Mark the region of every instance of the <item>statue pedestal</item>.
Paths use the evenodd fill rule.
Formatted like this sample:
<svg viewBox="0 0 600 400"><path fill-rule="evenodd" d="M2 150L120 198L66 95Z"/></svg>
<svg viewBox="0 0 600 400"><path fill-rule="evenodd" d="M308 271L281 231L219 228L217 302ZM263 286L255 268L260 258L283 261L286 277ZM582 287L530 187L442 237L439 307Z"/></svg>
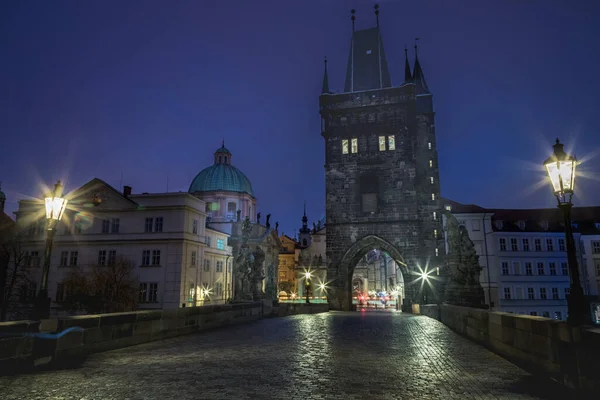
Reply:
<svg viewBox="0 0 600 400"><path fill-rule="evenodd" d="M328 290L327 300L328 300L330 310L351 311L351 307L350 300L347 290L337 287L333 287Z"/></svg>

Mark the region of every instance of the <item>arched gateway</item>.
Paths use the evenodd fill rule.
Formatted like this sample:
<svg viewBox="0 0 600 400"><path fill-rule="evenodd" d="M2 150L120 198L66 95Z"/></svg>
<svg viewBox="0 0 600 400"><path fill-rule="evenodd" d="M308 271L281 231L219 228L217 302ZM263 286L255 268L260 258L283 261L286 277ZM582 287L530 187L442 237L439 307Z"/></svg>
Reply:
<svg viewBox="0 0 600 400"><path fill-rule="evenodd" d="M328 298L332 309L347 310L351 308L352 271L360 258L370 250L379 249L388 253L400 266L404 275L406 292L405 307L415 300L415 291L411 281L421 276L413 272L419 268L432 270L443 265L444 245L443 240L439 177L432 96L428 88L415 50L415 64L412 72L407 55L404 83L396 88L392 86L378 23L377 27L353 32L344 93L335 94L330 91L326 65L320 102L321 128L325 143L326 213L326 247L327 273L330 289Z"/></svg>

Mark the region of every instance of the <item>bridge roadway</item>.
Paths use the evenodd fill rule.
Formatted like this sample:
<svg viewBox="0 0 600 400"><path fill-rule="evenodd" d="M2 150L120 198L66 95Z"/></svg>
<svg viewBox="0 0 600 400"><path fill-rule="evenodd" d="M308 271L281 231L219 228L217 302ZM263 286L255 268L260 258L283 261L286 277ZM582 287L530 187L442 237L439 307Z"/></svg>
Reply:
<svg viewBox="0 0 600 400"><path fill-rule="evenodd" d="M512 399L569 398L562 388L548 381L537 379L511 363L451 331L436 320L397 312L335 312L267 319L248 324L165 340L92 355L82 365L72 369L47 371L11 377L0 377L0 398L4 400L47 399L109 400L114 399L303 399Z"/></svg>

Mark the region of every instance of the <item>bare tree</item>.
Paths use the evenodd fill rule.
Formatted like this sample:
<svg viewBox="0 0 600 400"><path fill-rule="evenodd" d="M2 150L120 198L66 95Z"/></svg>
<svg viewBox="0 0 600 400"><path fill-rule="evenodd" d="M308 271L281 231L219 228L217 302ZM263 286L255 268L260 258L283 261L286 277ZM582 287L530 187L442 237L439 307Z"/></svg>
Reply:
<svg viewBox="0 0 600 400"><path fill-rule="evenodd" d="M16 231L14 227L4 230L0 234L0 321L6 321L9 312L14 313L14 317L27 316L28 310L23 315L23 307L29 298L31 297L29 291L33 284L28 267L29 257L23 247L22 233Z"/></svg>
<svg viewBox="0 0 600 400"><path fill-rule="evenodd" d="M106 313L136 310L139 290L139 283L134 275L134 264L125 258L121 258L108 265L95 266L86 274L79 270L72 271L63 283L66 293L63 308L69 311L86 311L90 313Z"/></svg>

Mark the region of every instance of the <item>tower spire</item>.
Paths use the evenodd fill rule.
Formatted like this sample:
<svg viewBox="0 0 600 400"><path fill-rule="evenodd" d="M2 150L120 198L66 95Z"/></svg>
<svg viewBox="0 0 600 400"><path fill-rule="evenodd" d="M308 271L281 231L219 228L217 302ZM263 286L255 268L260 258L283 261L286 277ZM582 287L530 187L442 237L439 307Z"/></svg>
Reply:
<svg viewBox="0 0 600 400"><path fill-rule="evenodd" d="M417 87L417 93L429 93L429 91L418 57L418 49L417 42L421 38L415 38L415 46L414 44L415 52L415 63L413 71L413 79Z"/></svg>
<svg viewBox="0 0 600 400"><path fill-rule="evenodd" d="M326 94L331 93L329 89L328 80L327 60L327 59L325 56L324 63L324 73L322 89L322 94Z"/></svg>
<svg viewBox="0 0 600 400"><path fill-rule="evenodd" d="M406 45L404 50L405 52L405 77L404 79L405 83L412 82L413 77L412 76L410 65L408 58L408 51Z"/></svg>
<svg viewBox="0 0 600 400"><path fill-rule="evenodd" d="M350 92L354 92L354 56L355 34L355 9L352 9L351 12L352 29L351 50L351 83Z"/></svg>
<svg viewBox="0 0 600 400"><path fill-rule="evenodd" d="M383 88L382 73L381 51L381 39L379 21L379 5L375 3L374 7L376 19L377 34L378 54L378 62L379 84L379 88Z"/></svg>

